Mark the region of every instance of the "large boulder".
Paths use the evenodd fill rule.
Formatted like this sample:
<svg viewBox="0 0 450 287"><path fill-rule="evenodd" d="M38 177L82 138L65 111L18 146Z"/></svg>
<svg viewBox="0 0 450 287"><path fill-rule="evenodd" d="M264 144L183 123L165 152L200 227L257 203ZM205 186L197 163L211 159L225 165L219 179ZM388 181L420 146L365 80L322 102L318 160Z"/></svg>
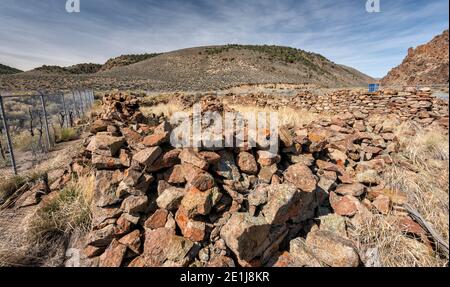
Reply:
<svg viewBox="0 0 450 287"><path fill-rule="evenodd" d="M268 201L262 210L262 212L268 223L273 224L283 224L292 219L298 222L303 221L313 216L315 206L312 204L314 200L314 194L310 192L304 192L292 184L288 183L286 184L281 184L273 185L268 188Z"/></svg>
<svg viewBox="0 0 450 287"><path fill-rule="evenodd" d="M86 150L94 153L106 156L116 156L125 142L124 137L117 137L106 134L97 133L97 135L93 136L90 141L88 146L87 146Z"/></svg>
<svg viewBox="0 0 450 287"><path fill-rule="evenodd" d="M226 244L240 260L249 261L262 254L264 250L264 243L270 232L270 226L263 216L255 217L252 216L248 213L234 213L221 230L220 235L224 239Z"/></svg>
<svg viewBox="0 0 450 287"><path fill-rule="evenodd" d="M123 175L119 170L114 171L98 170L96 174L94 186L94 199L93 201L97 207L104 207L116 204L116 203L120 202L120 198L116 194L116 190L119 183L122 179Z"/></svg>
<svg viewBox="0 0 450 287"><path fill-rule="evenodd" d="M186 193L184 189L180 188L172 187L168 187L170 188L165 189L162 193L156 200L158 207L162 209L166 209L172 211L178 209L179 206L185 194Z"/></svg>
<svg viewBox="0 0 450 287"><path fill-rule="evenodd" d="M161 267L165 264L171 263L175 263L181 266L187 266L190 261L196 256L196 249L193 242L189 240L174 234L172 230L164 228L158 228L160 229L152 230L148 229L145 234L144 251L141 256L144 258L144 265L147 267Z"/></svg>
<svg viewBox="0 0 450 287"><path fill-rule="evenodd" d="M343 238L336 234L325 230L317 230L309 233L306 239L306 245L313 255L320 261L331 267L358 267L360 262L358 253L354 245L350 240Z"/></svg>

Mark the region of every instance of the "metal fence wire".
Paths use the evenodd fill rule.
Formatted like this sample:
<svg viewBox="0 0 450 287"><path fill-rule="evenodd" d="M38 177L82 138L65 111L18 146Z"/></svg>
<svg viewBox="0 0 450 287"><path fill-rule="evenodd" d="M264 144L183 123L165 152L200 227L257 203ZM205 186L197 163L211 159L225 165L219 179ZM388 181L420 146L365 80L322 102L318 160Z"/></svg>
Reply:
<svg viewBox="0 0 450 287"><path fill-rule="evenodd" d="M31 160L33 164L42 160L45 156L63 137L68 130L77 126L77 124L87 116L94 103L94 91L86 89L81 89L77 90L49 92L42 91L18 94L19 93L0 93L0 167L11 166L13 173L17 175L17 157L25 157Z"/></svg>

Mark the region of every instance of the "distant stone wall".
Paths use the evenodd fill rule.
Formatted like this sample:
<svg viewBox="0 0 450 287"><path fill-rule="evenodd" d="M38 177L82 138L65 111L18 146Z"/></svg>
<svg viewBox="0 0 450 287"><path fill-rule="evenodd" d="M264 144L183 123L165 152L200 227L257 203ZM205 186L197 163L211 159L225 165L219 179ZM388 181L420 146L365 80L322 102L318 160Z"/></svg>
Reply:
<svg viewBox="0 0 450 287"><path fill-rule="evenodd" d="M265 95L257 95L235 96L229 101L236 104L245 105L252 105L262 107L270 107L276 109L288 107L308 110L311 112L331 114L333 115L347 112L354 113L361 113L367 115L377 114L382 115L396 115L403 120L415 120L424 124L429 124L438 119L443 122L448 121L448 101L436 98L431 95L431 91L402 91L386 90L373 93L344 90L322 95L310 93L302 93L292 98L288 97L276 97Z"/></svg>

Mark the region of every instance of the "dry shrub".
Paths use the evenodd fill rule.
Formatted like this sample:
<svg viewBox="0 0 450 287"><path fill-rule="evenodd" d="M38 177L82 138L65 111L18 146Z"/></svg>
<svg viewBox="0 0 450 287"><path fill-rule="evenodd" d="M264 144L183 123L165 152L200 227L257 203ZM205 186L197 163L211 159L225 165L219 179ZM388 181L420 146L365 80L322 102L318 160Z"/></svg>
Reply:
<svg viewBox="0 0 450 287"><path fill-rule="evenodd" d="M14 149L16 149L20 151L29 151L32 149L33 145L37 145L38 140L38 136L32 137L29 131L22 131L19 133L13 134L12 137L12 142Z"/></svg>
<svg viewBox="0 0 450 287"><path fill-rule="evenodd" d="M91 221L91 215L90 206L93 197L94 183L94 176L83 177L71 182L58 193L58 195L50 200L37 211L29 227L29 231L32 238L38 241L45 240L56 235L66 236L74 232L85 232L89 230Z"/></svg>
<svg viewBox="0 0 450 287"><path fill-rule="evenodd" d="M65 128L67 127L63 128L59 128L55 129L56 142L66 142L78 139L80 135L79 136L79 132L75 129L70 127L71 128Z"/></svg>

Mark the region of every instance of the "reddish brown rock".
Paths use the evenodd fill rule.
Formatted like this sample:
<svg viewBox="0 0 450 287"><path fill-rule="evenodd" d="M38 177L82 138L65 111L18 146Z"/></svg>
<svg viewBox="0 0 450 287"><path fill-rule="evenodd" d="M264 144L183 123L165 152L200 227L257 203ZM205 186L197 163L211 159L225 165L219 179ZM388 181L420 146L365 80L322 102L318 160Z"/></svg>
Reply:
<svg viewBox="0 0 450 287"><path fill-rule="evenodd" d="M358 201L357 199L349 195L344 196L340 197L336 195L332 192L331 194L330 192L330 202L333 209L336 214L344 216L351 216L355 215L358 210L357 207L356 201Z"/></svg>
<svg viewBox="0 0 450 287"><path fill-rule="evenodd" d="M131 195L124 199L122 203L121 207L125 212L130 213L135 213L144 212L146 209L148 205L148 197L146 196L135 196Z"/></svg>
<svg viewBox="0 0 450 287"><path fill-rule="evenodd" d="M206 161L209 163L207 164L213 165L217 164L220 159L220 155L217 154L217 153L209 151L202 151L197 154Z"/></svg>
<svg viewBox="0 0 450 287"><path fill-rule="evenodd" d="M141 268L145 267L146 261L144 257L143 256L139 256L135 258L128 264L127 268L128 267L133 268Z"/></svg>
<svg viewBox="0 0 450 287"><path fill-rule="evenodd" d="M120 152L119 156L119 160L122 166L126 167L130 167L131 165L131 157L130 152L124 149L121 149Z"/></svg>
<svg viewBox="0 0 450 287"><path fill-rule="evenodd" d="M192 218L197 215L208 215L211 211L213 200L212 202L213 197L212 190L208 190L203 192L192 186L186 193L181 202L181 206L187 213L188 218Z"/></svg>
<svg viewBox="0 0 450 287"><path fill-rule="evenodd" d="M245 152L240 152L237 157L237 164L241 171L248 174L256 175L258 172L258 167L256 161L254 157L251 153Z"/></svg>
<svg viewBox="0 0 450 287"><path fill-rule="evenodd" d="M388 214L390 210L391 202L389 197L385 195L380 195L372 202L373 206L381 213L385 215L387 215Z"/></svg>
<svg viewBox="0 0 450 287"><path fill-rule="evenodd" d="M133 156L133 161L135 161L140 164L145 166L149 166L154 163L154 162L159 156L162 152L161 148L159 147L152 147L140 151Z"/></svg>
<svg viewBox="0 0 450 287"><path fill-rule="evenodd" d="M113 240L110 245L102 255L100 256L99 267L120 267L125 256L127 247L125 245L121 244L116 240Z"/></svg>
<svg viewBox="0 0 450 287"><path fill-rule="evenodd" d="M262 166L258 175L259 180L264 183L271 183L272 178L275 173L276 173L278 169L276 164L274 164L270 166Z"/></svg>
<svg viewBox="0 0 450 287"><path fill-rule="evenodd" d="M182 205L175 215L175 220L181 231L184 237L194 242L200 242L205 240L206 232L206 224L203 222L197 221L190 219L187 211L186 211Z"/></svg>
<svg viewBox="0 0 450 287"><path fill-rule="evenodd" d="M317 181L312 172L307 166L300 164L296 164L290 166L284 173L285 180L286 180L294 184L298 188L306 192L313 192L316 188Z"/></svg>
<svg viewBox="0 0 450 287"><path fill-rule="evenodd" d="M159 171L163 169L172 167L180 163L179 154L182 151L178 149L174 149L166 152L159 156L151 165L146 167L146 171L149 172L155 172Z"/></svg>
<svg viewBox="0 0 450 287"><path fill-rule="evenodd" d="M311 206L314 196L312 193L299 190L292 184L281 184L277 185L273 185L268 188L268 192L269 198L267 203L262 210L262 213L269 224L283 224L289 220L293 219L298 222L303 221L302 219L308 219L312 214L315 206Z"/></svg>
<svg viewBox="0 0 450 287"><path fill-rule="evenodd" d="M202 158L196 153L191 149L183 149L179 155L180 160L181 158L182 163L188 163L193 165L203 170L206 170L209 166L207 161Z"/></svg>
<svg viewBox="0 0 450 287"><path fill-rule="evenodd" d="M156 229L164 227L167 221L168 214L169 214L167 210L163 209L158 209L145 221L144 226L146 228L152 229Z"/></svg>
<svg viewBox="0 0 450 287"><path fill-rule="evenodd" d="M221 237L225 240L226 244L240 260L249 261L262 254L264 246L263 245L270 232L270 226L263 217L254 217L247 213L234 213L224 226L222 228L220 233Z"/></svg>
<svg viewBox="0 0 450 287"><path fill-rule="evenodd" d="M98 170L111 170L120 169L122 166L123 168L122 163L119 158L110 157L105 155L93 154L92 157L92 166Z"/></svg>
<svg viewBox="0 0 450 287"><path fill-rule="evenodd" d="M340 185L337 187L335 192L338 194L343 195L350 195L356 197L358 197L364 194L366 190L366 187L362 184L358 183L354 183L352 184L344 184Z"/></svg>
<svg viewBox="0 0 450 287"><path fill-rule="evenodd" d="M165 228L161 228L154 230L147 230L145 235L144 250L142 255L144 258L146 267L161 267L167 261L179 262L182 266L186 266L193 258L196 254L193 249L194 245L192 241L176 235L170 230Z"/></svg>
<svg viewBox="0 0 450 287"><path fill-rule="evenodd" d="M236 266L232 258L226 256L218 255L219 256L215 256L210 260L208 261L205 267L215 267L213 268L222 267L228 268L231 267L236 267Z"/></svg>
<svg viewBox="0 0 450 287"><path fill-rule="evenodd" d="M123 175L120 171L109 171L101 170L96 172L94 188L94 201L96 206L100 207L104 207L116 204L116 203L120 202L120 198L116 197L116 190L119 183L122 179Z"/></svg>
<svg viewBox="0 0 450 287"><path fill-rule="evenodd" d="M114 226L114 233L115 237L119 237L126 234L130 231L132 227L132 223L127 219L125 214L122 214L117 220Z"/></svg>
<svg viewBox="0 0 450 287"><path fill-rule="evenodd" d="M145 146L154 147L154 146L158 146L164 143L168 142L170 135L167 131L166 133L156 133L145 137L142 142Z"/></svg>
<svg viewBox="0 0 450 287"><path fill-rule="evenodd" d="M423 236L427 234L427 233L421 226L409 217L400 217L402 218L397 218L395 221L400 230L407 233L412 234L419 236Z"/></svg>
<svg viewBox="0 0 450 287"><path fill-rule="evenodd" d="M124 245L128 247L132 252L136 254L140 254L141 241L140 237L141 235L139 230L134 230L134 231L123 237L119 240L119 243Z"/></svg>
<svg viewBox="0 0 450 287"><path fill-rule="evenodd" d="M105 248L98 247L90 245L89 245L83 249L83 255L87 258L91 258L96 257L100 255L104 252Z"/></svg>
<svg viewBox="0 0 450 287"><path fill-rule="evenodd" d="M164 209L171 211L178 209L179 206L185 194L185 190L180 188L171 187L166 189L158 196L158 197L156 201L159 208Z"/></svg>
<svg viewBox="0 0 450 287"><path fill-rule="evenodd" d="M309 233L306 240L306 245L314 256L329 266L334 267L355 267L359 266L360 260L356 249L353 243L349 240L343 238L331 232L318 230L320 231L314 231Z"/></svg>
<svg viewBox="0 0 450 287"><path fill-rule="evenodd" d="M174 184L184 184L186 181L184 174L182 165L175 165L175 166L168 170L164 175L165 180L169 183Z"/></svg>
<svg viewBox="0 0 450 287"><path fill-rule="evenodd" d="M99 120L96 120L90 124L90 132L93 134L97 134L98 132L102 132L106 131L108 126L110 123L107 121L101 119L97 119Z"/></svg>
<svg viewBox="0 0 450 287"><path fill-rule="evenodd" d="M92 137L89 144L86 148L87 151L98 154L106 156L116 156L125 142L124 137L116 137L105 134L96 133L98 134Z"/></svg>
<svg viewBox="0 0 450 287"><path fill-rule="evenodd" d="M280 156L277 154L272 153L268 151L263 151L261 150L257 152L258 156L258 163L262 166L270 166L274 164L276 164L280 162Z"/></svg>
<svg viewBox="0 0 450 287"><path fill-rule="evenodd" d="M196 188L201 191L205 191L210 189L214 187L215 183L215 179L208 173L205 172L197 174L189 183L192 186Z"/></svg>

